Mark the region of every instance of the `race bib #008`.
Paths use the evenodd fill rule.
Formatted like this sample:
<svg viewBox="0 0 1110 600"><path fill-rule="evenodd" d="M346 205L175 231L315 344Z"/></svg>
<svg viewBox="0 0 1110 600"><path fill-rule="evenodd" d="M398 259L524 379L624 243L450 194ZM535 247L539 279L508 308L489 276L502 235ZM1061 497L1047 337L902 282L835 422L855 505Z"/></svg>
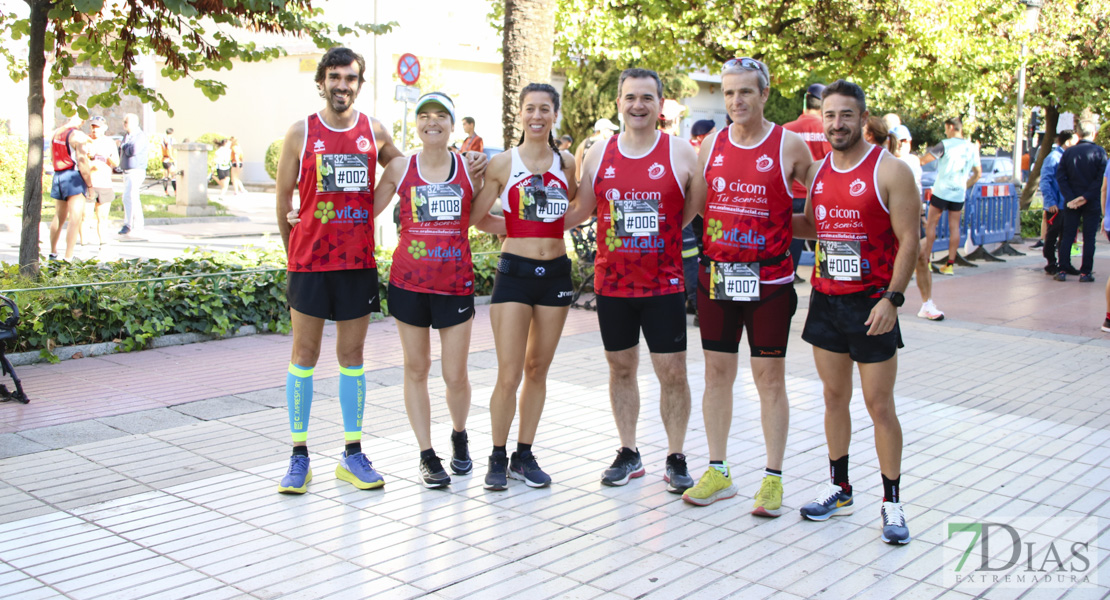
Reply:
<svg viewBox="0 0 1110 600"><path fill-rule="evenodd" d="M760 295L759 266L758 262L744 263L728 263L712 261L710 265L710 275L711 281L710 298L714 300L747 301L759 301Z"/></svg>
<svg viewBox="0 0 1110 600"><path fill-rule="evenodd" d="M369 184L370 165L367 154L316 154L317 192L371 192Z"/></svg>
<svg viewBox="0 0 1110 600"><path fill-rule="evenodd" d="M659 232L659 200L651 200L616 200L612 201L611 211L613 226L618 237L639 236L653 235Z"/></svg>
<svg viewBox="0 0 1110 600"><path fill-rule="evenodd" d="M861 252L860 241L843 241L819 240L816 258L819 272L825 278L841 281L862 281Z"/></svg>
<svg viewBox="0 0 1110 600"><path fill-rule="evenodd" d="M560 187L548 185L522 184L520 192L520 216L523 220L550 223L555 221L562 217L568 209L569 205L565 190Z"/></svg>
<svg viewBox="0 0 1110 600"><path fill-rule="evenodd" d="M411 187L410 194L411 209L413 222L446 221L457 221L461 219L462 211L462 198L463 194L461 185L437 183Z"/></svg>

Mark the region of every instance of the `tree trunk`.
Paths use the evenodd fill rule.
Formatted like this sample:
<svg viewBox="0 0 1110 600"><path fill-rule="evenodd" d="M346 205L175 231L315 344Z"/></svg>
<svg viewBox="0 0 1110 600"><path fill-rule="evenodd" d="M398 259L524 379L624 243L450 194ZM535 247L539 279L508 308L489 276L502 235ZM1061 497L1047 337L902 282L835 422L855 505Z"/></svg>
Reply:
<svg viewBox="0 0 1110 600"><path fill-rule="evenodd" d="M28 67L29 71L28 117L28 155L24 191L22 225L19 260L21 274L37 279L39 272L39 232L42 204L42 186L44 131L43 127L44 101L45 37L47 22L47 13L50 7L48 0L29 0L30 10L30 21Z"/></svg>
<svg viewBox="0 0 1110 600"><path fill-rule="evenodd" d="M550 81L554 38L555 12L558 0L505 0L503 39L503 142L506 149L516 144L522 130L519 124L519 91L529 83L546 83Z"/></svg>
<svg viewBox="0 0 1110 600"><path fill-rule="evenodd" d="M1052 149L1058 125L1059 117L1058 106L1047 106L1045 110L1045 136L1040 146L1034 163L1031 167L1030 174L1021 193L1020 202L1020 207L1023 211L1030 206L1033 196L1039 188L1040 173L1044 160Z"/></svg>

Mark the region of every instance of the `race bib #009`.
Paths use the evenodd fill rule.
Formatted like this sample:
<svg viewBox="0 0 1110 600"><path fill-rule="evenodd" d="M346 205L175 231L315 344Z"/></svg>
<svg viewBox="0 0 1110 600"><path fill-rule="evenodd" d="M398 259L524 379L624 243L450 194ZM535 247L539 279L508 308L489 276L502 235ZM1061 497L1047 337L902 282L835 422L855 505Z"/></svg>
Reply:
<svg viewBox="0 0 1110 600"><path fill-rule="evenodd" d="M758 262L744 263L728 263L712 261L710 265L710 277L711 281L710 298L714 300L747 301L759 301L760 295L759 266Z"/></svg>
<svg viewBox="0 0 1110 600"><path fill-rule="evenodd" d="M557 220L563 216L569 207L569 202L564 189L553 185L545 186L541 184L529 183L521 185L520 196L520 218L524 220L549 223Z"/></svg>
<svg viewBox="0 0 1110 600"><path fill-rule="evenodd" d="M819 272L825 278L841 281L862 281L861 254L860 241L843 241L819 240L816 258Z"/></svg>
<svg viewBox="0 0 1110 600"><path fill-rule="evenodd" d="M316 154L317 192L371 192L369 184L370 165L367 154Z"/></svg>
<svg viewBox="0 0 1110 600"><path fill-rule="evenodd" d="M653 235L659 233L659 217L658 200L616 200L612 201L611 211L613 226L618 237L639 236Z"/></svg>
<svg viewBox="0 0 1110 600"><path fill-rule="evenodd" d="M413 222L446 221L457 221L461 219L462 211L462 198L463 194L461 185L437 183L411 187L410 194L411 209Z"/></svg>

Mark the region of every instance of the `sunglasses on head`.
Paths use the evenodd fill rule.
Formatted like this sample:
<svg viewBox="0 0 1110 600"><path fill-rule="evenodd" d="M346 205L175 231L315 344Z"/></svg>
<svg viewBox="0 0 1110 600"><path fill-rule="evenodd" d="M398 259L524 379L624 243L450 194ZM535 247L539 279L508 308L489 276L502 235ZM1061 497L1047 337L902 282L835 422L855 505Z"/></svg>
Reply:
<svg viewBox="0 0 1110 600"><path fill-rule="evenodd" d="M752 58L744 57L739 58L734 58L729 60L724 63L722 70L726 70L736 68L740 68L748 70L757 70L766 73L768 68L760 61Z"/></svg>
<svg viewBox="0 0 1110 600"><path fill-rule="evenodd" d="M533 196L538 208L546 208L547 203L546 188L542 175L533 174L531 180L531 187L534 189Z"/></svg>

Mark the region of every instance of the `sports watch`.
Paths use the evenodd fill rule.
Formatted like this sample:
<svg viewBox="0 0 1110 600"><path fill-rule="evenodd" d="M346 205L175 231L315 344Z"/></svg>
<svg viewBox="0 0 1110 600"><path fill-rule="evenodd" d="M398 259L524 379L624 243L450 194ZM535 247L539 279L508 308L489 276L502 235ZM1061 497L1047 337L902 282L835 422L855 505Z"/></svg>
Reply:
<svg viewBox="0 0 1110 600"><path fill-rule="evenodd" d="M884 291L880 296L889 300L895 307L902 307L905 301L905 297L903 293L894 291L888 291Z"/></svg>

